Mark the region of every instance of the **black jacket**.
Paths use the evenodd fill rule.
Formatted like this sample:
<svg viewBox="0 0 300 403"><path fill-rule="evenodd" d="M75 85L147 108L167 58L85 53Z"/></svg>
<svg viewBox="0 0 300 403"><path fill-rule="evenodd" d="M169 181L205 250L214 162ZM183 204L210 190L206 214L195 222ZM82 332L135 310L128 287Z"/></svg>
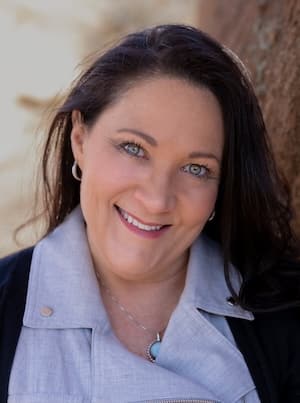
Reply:
<svg viewBox="0 0 300 403"><path fill-rule="evenodd" d="M298 310L288 310L276 313L256 314L254 322L230 317L226 318L237 344L245 359L255 384L262 403L300 403L300 314ZM22 325L22 319L24 313L31 260L33 248L29 248L0 260L0 403L7 403L7 398L9 378L15 352Z"/></svg>

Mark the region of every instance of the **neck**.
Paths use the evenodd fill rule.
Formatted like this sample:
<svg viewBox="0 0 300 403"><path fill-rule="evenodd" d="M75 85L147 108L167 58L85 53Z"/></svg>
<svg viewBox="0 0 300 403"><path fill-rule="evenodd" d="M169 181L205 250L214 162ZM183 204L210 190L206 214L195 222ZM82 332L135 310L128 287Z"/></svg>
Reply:
<svg viewBox="0 0 300 403"><path fill-rule="evenodd" d="M178 302L184 287L186 275L186 264L176 270L172 275L156 280L144 282L140 281L135 282L121 279L113 279L109 276L105 278L97 273L97 277L100 278L100 286L102 299L114 327L128 325L131 332L135 330L135 326L128 320L128 316L120 308L121 304L134 318L137 321L147 328L155 330L155 332L159 332L165 329L170 317ZM108 293L105 289L109 289ZM117 304L114 300L118 300Z"/></svg>
<svg viewBox="0 0 300 403"><path fill-rule="evenodd" d="M149 359L146 353L148 347L156 338L157 332L162 338L172 313L177 305L185 283L187 262L187 258L181 261L181 265L174 266L172 271L168 271L169 275L162 276L144 281L140 279L136 281L124 279L114 275L110 271L108 275L104 275L108 272L96 272L99 280L102 299L105 307L112 327L117 338L132 352Z"/></svg>
<svg viewBox="0 0 300 403"><path fill-rule="evenodd" d="M112 271L96 270L97 277L104 286L109 289L111 294L118 299L119 302L129 310L133 307L133 314L138 306L143 313L143 316L157 305L165 307L169 300L175 307L183 290L185 283L187 263L187 256L180 263L174 264L173 270L162 270L163 275L145 279L128 279L114 274Z"/></svg>

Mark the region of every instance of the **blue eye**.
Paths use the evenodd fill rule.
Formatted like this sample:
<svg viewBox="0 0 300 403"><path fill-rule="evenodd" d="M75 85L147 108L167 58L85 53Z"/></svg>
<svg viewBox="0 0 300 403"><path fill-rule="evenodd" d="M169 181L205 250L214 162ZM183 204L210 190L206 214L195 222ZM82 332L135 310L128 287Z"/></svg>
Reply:
<svg viewBox="0 0 300 403"><path fill-rule="evenodd" d="M139 144L132 142L126 142L128 143L123 143L121 146L122 149L126 151L129 155L141 158L145 156L145 153L143 149Z"/></svg>
<svg viewBox="0 0 300 403"><path fill-rule="evenodd" d="M206 177L209 175L210 171L206 166L197 164L186 164L182 169L184 172L189 173L194 176L202 178L202 177Z"/></svg>

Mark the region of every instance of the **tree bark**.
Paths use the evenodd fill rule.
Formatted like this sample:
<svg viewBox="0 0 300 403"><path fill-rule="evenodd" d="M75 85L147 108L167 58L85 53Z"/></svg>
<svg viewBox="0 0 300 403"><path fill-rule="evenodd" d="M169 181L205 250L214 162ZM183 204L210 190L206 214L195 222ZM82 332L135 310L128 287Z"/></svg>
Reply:
<svg viewBox="0 0 300 403"><path fill-rule="evenodd" d="M218 0L202 1L199 6L199 26L225 45L231 48L243 61L250 71L253 83L261 105L269 134L279 168L290 184L295 216L293 223L296 233L300 236L300 0L253 0L249 1L239 0L222 1Z"/></svg>

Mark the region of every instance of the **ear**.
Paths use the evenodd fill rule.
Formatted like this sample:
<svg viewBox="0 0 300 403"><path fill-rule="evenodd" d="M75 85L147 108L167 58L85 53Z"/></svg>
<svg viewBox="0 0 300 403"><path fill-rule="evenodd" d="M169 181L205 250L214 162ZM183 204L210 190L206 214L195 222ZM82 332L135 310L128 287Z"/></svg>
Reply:
<svg viewBox="0 0 300 403"><path fill-rule="evenodd" d="M71 116L72 122L73 127L71 133L71 145L74 158L77 162L80 169L82 170L83 166L84 156L84 144L86 140L88 135L86 126L84 125L80 111L74 109Z"/></svg>

